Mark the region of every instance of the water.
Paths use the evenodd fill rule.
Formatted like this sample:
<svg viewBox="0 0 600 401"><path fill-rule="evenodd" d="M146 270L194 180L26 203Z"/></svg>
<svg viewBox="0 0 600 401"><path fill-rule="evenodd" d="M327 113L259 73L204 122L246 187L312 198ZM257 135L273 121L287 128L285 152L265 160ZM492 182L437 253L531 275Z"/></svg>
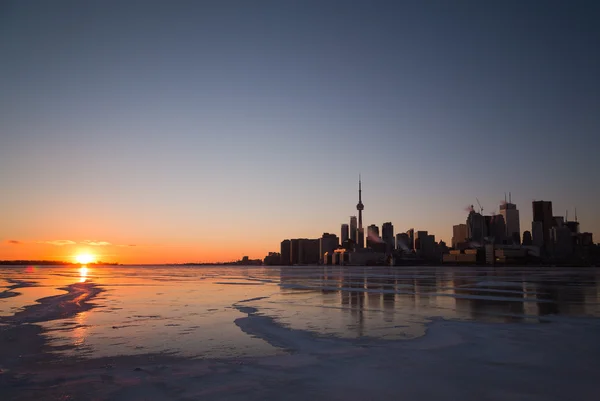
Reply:
<svg viewBox="0 0 600 401"><path fill-rule="evenodd" d="M600 318L600 270L594 269L497 268L401 267L394 268L326 267L236 267L90 266L86 269L75 267L52 266L48 267L0 267L0 287L8 287L12 280L31 282L34 286L16 289L22 295L0 299L0 316L8 316L43 297L64 293L67 285L78 282L93 282L105 290L92 301L97 307L72 317L40 323L51 352L63 357L95 358L108 356L165 353L190 358L267 357L287 354L288 350L241 330L235 321L248 316L244 308L253 308L259 316L269 317L283 327L329 338L394 340L413 339L423 336L429 323L437 318L454 321L474 321L491 324L504 323L535 324L552 322L558 319Z"/></svg>

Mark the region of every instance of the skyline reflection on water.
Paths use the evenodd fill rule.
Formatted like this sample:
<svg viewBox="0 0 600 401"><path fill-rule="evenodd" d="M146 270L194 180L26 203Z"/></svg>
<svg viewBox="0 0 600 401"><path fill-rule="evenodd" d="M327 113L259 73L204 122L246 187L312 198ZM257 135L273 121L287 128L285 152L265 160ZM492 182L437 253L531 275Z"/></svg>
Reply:
<svg viewBox="0 0 600 401"><path fill-rule="evenodd" d="M44 267L33 270L20 267L0 268L0 285L9 286L7 280L35 281L36 287L16 289L23 295L0 299L0 314L8 315L42 297L64 292L56 289L78 282L91 282L106 289L93 302L97 307L74 317L42 323L51 345L61 346L62 352L92 357L169 351L188 356L252 356L273 355L283 352L260 339L244 334L234 320L248 316L237 307L248 306L290 328L305 330L318 335L331 335L344 338L372 337L386 339L414 338L423 335L427 323L435 318L503 323L528 323L549 322L557 318L600 317L599 269L483 268L420 267L282 267L278 268L211 266L194 267L136 266L89 266L76 267Z"/></svg>

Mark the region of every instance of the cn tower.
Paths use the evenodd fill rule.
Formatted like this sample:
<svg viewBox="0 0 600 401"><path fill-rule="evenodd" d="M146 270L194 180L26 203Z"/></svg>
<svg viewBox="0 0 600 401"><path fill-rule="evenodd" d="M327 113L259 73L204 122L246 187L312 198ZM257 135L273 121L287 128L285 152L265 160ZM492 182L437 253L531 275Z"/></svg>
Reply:
<svg viewBox="0 0 600 401"><path fill-rule="evenodd" d="M358 218L357 241L357 248L364 248L364 232L362 220L362 211L364 210L364 206L362 202L361 178L359 173L359 199L358 203L356 207L358 211Z"/></svg>

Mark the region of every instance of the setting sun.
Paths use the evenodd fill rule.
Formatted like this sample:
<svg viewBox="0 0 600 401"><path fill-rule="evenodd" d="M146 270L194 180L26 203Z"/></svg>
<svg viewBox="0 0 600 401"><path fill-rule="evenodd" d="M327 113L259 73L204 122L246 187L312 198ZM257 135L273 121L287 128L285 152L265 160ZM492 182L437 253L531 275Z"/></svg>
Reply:
<svg viewBox="0 0 600 401"><path fill-rule="evenodd" d="M94 256L90 254L79 254L75 256L75 258L76 262L80 264L86 264L95 262L95 256Z"/></svg>

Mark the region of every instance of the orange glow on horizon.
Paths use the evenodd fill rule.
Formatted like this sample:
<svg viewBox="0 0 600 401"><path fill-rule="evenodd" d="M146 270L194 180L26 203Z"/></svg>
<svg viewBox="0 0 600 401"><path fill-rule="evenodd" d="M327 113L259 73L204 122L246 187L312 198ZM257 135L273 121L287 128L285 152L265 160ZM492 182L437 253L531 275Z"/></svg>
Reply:
<svg viewBox="0 0 600 401"><path fill-rule="evenodd" d="M82 253L75 256L75 259L78 264L86 265L90 263L92 263L96 261L96 257L94 255L86 253Z"/></svg>

